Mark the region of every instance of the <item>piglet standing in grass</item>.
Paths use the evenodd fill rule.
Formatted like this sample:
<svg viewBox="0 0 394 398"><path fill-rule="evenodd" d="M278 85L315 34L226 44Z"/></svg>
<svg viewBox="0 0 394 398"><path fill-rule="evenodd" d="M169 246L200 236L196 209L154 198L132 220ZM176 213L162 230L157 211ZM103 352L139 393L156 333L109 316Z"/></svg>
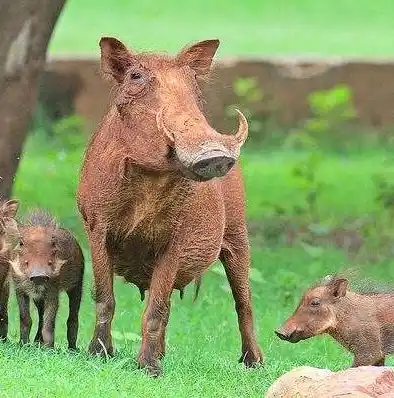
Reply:
<svg viewBox="0 0 394 398"><path fill-rule="evenodd" d="M67 323L67 336L69 349L75 349L78 331L78 316L82 292L84 265L84 259L82 251L78 243L69 231L58 226L56 222L48 212L37 210L32 212L20 226L20 243L12 262L11 260L13 278L20 314L20 339L22 343L28 343L32 323L29 308L30 298L34 302L38 310L39 322L35 342L39 342L49 347L54 347L54 335L55 321L58 310L60 291L66 291L69 299L69 315Z"/></svg>
<svg viewBox="0 0 394 398"><path fill-rule="evenodd" d="M0 339L4 341L7 337L8 329L8 310L9 288L9 275L10 263L13 251L19 243L19 232L17 223L15 219L19 205L18 200L10 200L8 201L0 202Z"/></svg>
<svg viewBox="0 0 394 398"><path fill-rule="evenodd" d="M358 293L348 290L348 280L337 276L328 276L319 284L310 288L304 295L294 314L275 332L279 338L294 343L325 333L329 334L343 346L354 354L353 367L371 365L383 367L386 355L394 353L394 293Z"/></svg>

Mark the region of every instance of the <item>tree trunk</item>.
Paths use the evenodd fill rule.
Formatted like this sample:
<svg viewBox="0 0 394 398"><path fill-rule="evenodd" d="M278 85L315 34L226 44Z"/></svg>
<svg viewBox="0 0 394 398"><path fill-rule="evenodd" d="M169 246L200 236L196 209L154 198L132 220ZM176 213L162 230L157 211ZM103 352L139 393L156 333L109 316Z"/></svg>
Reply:
<svg viewBox="0 0 394 398"><path fill-rule="evenodd" d="M38 77L44 66L47 47L55 24L66 0L0 0L0 197L5 198L10 197L14 178L16 172L36 101Z"/></svg>

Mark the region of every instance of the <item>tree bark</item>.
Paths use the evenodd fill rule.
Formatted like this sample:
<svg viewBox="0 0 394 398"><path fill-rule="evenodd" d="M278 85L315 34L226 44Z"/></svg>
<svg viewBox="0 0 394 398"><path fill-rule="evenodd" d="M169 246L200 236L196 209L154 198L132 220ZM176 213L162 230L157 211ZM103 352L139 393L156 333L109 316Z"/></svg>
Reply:
<svg viewBox="0 0 394 398"><path fill-rule="evenodd" d="M34 108L36 103L38 78L44 67L47 47L56 22L66 0L0 0L0 7L0 198L10 198L14 177L17 169Z"/></svg>

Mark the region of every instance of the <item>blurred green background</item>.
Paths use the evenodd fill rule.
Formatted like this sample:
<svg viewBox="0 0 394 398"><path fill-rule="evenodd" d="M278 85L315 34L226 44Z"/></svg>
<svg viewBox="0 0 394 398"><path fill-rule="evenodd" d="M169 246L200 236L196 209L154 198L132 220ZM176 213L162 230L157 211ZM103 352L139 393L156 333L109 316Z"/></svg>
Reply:
<svg viewBox="0 0 394 398"><path fill-rule="evenodd" d="M394 28L392 21L393 11L392 0L382 0L374 2L364 0L357 1L349 0L285 0L269 1L265 0L227 1L223 0L211 1L206 0L182 2L175 0L157 1L153 0L137 1L119 0L115 2L108 0L97 1L91 0L68 0L63 13L55 29L54 36L49 49L50 54L61 53L88 53L97 54L99 36L114 35L122 39L136 49L176 52L188 42L211 37L221 38L220 56L229 55L260 55L306 54L326 56L340 55L345 56L376 56L387 57L394 54L393 42Z"/></svg>

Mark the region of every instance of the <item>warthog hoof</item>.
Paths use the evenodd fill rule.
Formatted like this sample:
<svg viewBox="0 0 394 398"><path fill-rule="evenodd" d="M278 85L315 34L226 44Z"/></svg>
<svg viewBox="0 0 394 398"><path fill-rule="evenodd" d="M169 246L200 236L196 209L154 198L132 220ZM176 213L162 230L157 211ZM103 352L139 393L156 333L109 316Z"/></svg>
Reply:
<svg viewBox="0 0 394 398"><path fill-rule="evenodd" d="M244 365L248 368L254 368L262 365L264 362L263 356L260 350L257 348L258 349L250 350L245 350L242 354L239 360L240 363L244 363Z"/></svg>
<svg viewBox="0 0 394 398"><path fill-rule="evenodd" d="M148 360L144 357L141 355L137 358L138 366L140 369L144 369L147 374L152 377L159 377L162 373L161 365L159 360Z"/></svg>
<svg viewBox="0 0 394 398"><path fill-rule="evenodd" d="M112 356L113 356L113 349L112 344L104 341L99 338L93 338L89 345L89 346L88 350L91 355L98 355L103 357Z"/></svg>

